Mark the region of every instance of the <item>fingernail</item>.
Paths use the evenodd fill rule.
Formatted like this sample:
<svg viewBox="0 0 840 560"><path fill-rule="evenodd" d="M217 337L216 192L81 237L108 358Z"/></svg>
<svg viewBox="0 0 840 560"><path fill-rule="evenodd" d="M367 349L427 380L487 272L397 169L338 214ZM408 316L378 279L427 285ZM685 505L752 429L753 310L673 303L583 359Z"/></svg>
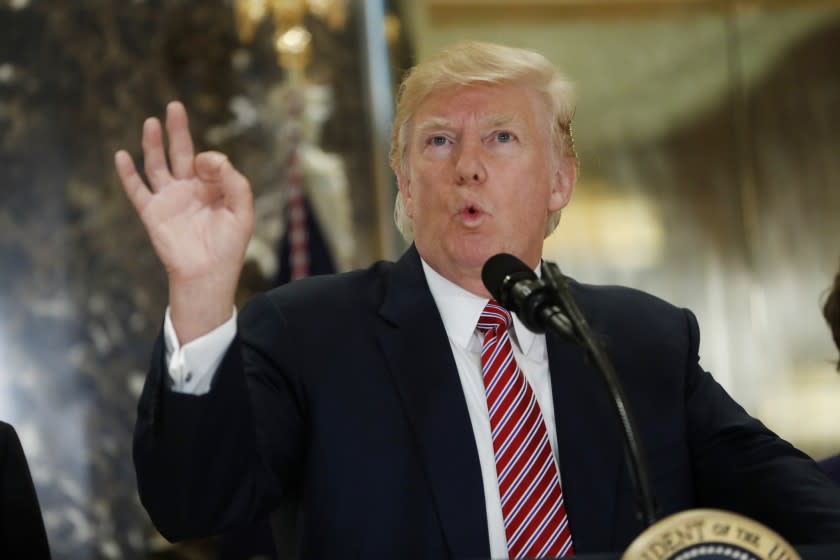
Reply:
<svg viewBox="0 0 840 560"><path fill-rule="evenodd" d="M227 159L227 158L224 154L217 152L211 152L209 155L210 162L215 171L219 171L222 166Z"/></svg>

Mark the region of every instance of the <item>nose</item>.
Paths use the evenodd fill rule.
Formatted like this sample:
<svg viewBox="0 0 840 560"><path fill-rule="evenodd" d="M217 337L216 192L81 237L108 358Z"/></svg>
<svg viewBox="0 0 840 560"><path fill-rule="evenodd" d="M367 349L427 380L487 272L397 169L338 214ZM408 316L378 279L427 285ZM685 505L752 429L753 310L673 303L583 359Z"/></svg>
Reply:
<svg viewBox="0 0 840 560"><path fill-rule="evenodd" d="M463 141L461 147L455 167L455 176L456 184L461 185L475 184L477 185L482 184L486 181L487 172L483 158L482 147L479 142Z"/></svg>

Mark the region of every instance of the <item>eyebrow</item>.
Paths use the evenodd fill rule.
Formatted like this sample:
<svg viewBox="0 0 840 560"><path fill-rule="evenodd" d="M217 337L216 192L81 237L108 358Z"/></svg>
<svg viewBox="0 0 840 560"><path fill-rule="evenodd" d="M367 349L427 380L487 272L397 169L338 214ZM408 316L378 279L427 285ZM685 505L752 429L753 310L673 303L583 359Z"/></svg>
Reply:
<svg viewBox="0 0 840 560"><path fill-rule="evenodd" d="M435 129L449 129L453 127L452 123L449 119L442 117L431 117L416 125L416 132L422 134Z"/></svg>
<svg viewBox="0 0 840 560"><path fill-rule="evenodd" d="M520 124L521 120L518 116L512 113L489 114L480 119L480 127L496 127ZM416 133L423 134L438 129L451 129L455 127L451 120L444 117L431 117L416 125Z"/></svg>
<svg viewBox="0 0 840 560"><path fill-rule="evenodd" d="M481 119L481 126L497 127L511 125L516 125L520 124L521 120L516 114L508 113L501 114L491 114Z"/></svg>

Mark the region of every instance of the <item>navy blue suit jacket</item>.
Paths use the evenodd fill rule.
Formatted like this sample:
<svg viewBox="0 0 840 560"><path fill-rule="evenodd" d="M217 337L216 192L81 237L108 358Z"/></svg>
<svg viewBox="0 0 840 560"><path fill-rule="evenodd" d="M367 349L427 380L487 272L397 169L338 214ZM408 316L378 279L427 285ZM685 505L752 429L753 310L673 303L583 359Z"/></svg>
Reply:
<svg viewBox="0 0 840 560"><path fill-rule="evenodd" d="M394 558L488 557L489 543L479 460L463 393L444 327L427 285L416 250L412 246L397 263L378 263L366 270L299 281L254 298L240 313L238 334L215 377L211 393L200 397L177 394L166 389L161 340L140 402L134 452L141 499L161 532L171 540L221 532L265 515L290 493L300 494L301 552L304 558L351 556ZM692 313L630 288L572 285L577 298L592 327L602 338L621 377L641 431L656 495L662 515L702 505L735 510L769 525L795 543L840 541L840 492L809 459L744 412L698 363L699 330ZM601 380L578 347L551 334L547 340L563 488L576 552L621 551L641 530L616 421Z"/></svg>

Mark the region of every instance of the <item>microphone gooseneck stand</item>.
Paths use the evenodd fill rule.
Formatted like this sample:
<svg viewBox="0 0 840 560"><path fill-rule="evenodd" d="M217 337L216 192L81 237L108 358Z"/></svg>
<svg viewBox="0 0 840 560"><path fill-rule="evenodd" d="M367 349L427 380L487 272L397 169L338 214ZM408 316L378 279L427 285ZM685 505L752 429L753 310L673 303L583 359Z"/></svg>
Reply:
<svg viewBox="0 0 840 560"><path fill-rule="evenodd" d="M625 450L630 468L630 473L642 520L647 527L653 525L657 521L656 505L641 442L633 419L627 406L627 400L616 371L604 350L596 339L584 316L573 297L565 277L555 263L543 261L542 268L542 278L552 289L557 299L556 303L564 310L569 321L546 321L546 327L564 336L569 336L586 350L603 378L621 425L624 437ZM568 323L571 323L573 333L569 333Z"/></svg>

